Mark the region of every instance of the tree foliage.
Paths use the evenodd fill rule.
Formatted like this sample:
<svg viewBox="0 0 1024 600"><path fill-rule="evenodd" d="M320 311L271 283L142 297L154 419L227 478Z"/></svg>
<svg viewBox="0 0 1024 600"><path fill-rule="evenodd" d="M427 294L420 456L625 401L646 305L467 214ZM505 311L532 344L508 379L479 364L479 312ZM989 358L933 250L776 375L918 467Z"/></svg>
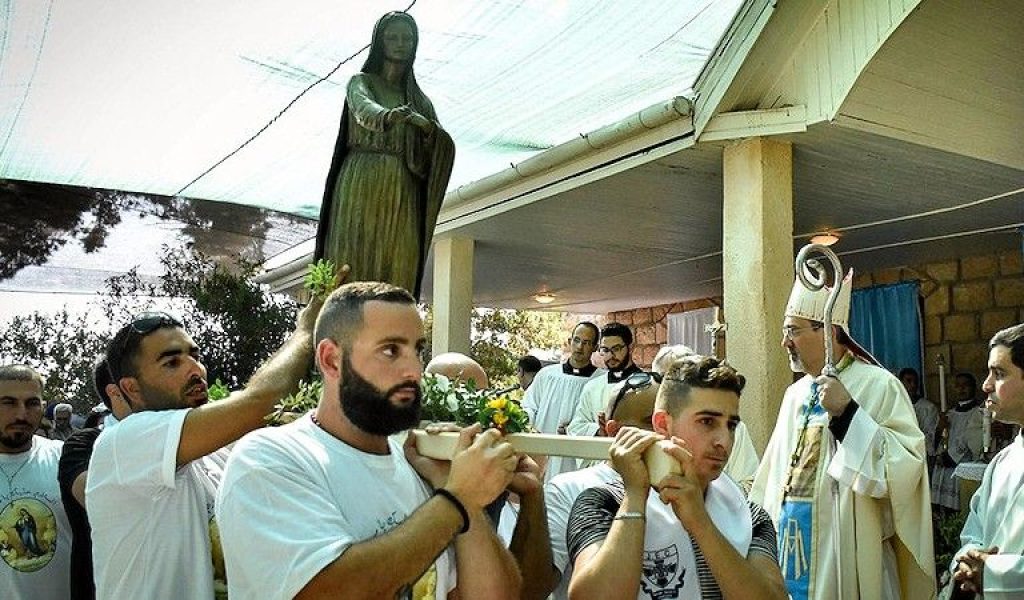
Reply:
<svg viewBox="0 0 1024 600"><path fill-rule="evenodd" d="M62 310L52 314L33 313L29 315L15 317L3 327L4 334L0 338L0 362L7 363L15 362L27 364L39 370L45 376L44 397L51 404L66 402L72 405L76 413L84 414L98 401L92 387L92 363L105 347L108 335L105 331L99 330L83 315L76 315Z"/></svg>
<svg viewBox="0 0 1024 600"><path fill-rule="evenodd" d="M210 382L219 379L231 389L239 389L263 362L280 347L294 327L297 306L290 298L270 293L253 280L258 265L240 256L230 265L220 264L190 247L183 250L167 247L160 258L166 272L157 283L147 283L134 270L108 280L108 302L103 306L108 319L117 326L128 322L133 314L152 307L152 297L175 299L174 303L186 329L200 347Z"/></svg>
<svg viewBox="0 0 1024 600"><path fill-rule="evenodd" d="M272 294L253 280L257 264L240 257L232 264L220 264L187 246L183 248L165 247L160 258L165 274L156 281L147 280L133 270L109 279L98 303L104 322L91 322L87 316L70 314L67 310L46 314L37 312L24 317L16 317L3 327L5 333L0 340L0 359L4 362L23 362L39 369L46 376L45 396L50 403L68 402L82 415L98 401L92 389L92 364L103 352L110 337L136 313L156 307L177 314L200 348L210 383L218 379L232 389L239 389L269 356L280 347L294 326L297 307L291 299Z"/></svg>
<svg viewBox="0 0 1024 600"><path fill-rule="evenodd" d="M239 389L268 357L281 346L294 327L297 306L290 298L270 293L253 280L258 265L241 256L229 264L220 264L189 246L164 248L159 259L165 272L159 279L144 278L135 270L108 279L97 306L104 319L92 323L87 316L63 311L55 313L35 313L1 324L5 333L0 340L0 362L24 362L38 368L46 378L45 397L51 402L70 402L81 415L97 402L92 387L92 364L102 354L111 335L139 312L156 308L176 314L200 347L210 383L219 379L231 389ZM518 310L474 309L472 317L472 355L488 373L493 389L514 384L517 359L534 349L556 351L563 341L562 314ZM422 307L428 341L433 318L429 308Z"/></svg>
<svg viewBox="0 0 1024 600"><path fill-rule="evenodd" d="M503 309L479 308L473 310L471 318L471 355L482 367L489 377L492 388L503 388L514 384L518 359L534 350L555 352L561 348L565 336L562 330L563 313ZM433 315L429 307L421 307L429 342L433 323Z"/></svg>

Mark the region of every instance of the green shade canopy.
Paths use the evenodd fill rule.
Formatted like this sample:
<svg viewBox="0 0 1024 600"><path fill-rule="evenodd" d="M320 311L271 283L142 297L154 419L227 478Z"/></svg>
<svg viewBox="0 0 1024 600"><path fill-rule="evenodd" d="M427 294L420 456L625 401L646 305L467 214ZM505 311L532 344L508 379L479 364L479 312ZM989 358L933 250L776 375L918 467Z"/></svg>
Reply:
<svg viewBox="0 0 1024 600"><path fill-rule="evenodd" d="M408 2L348 0L169 2L153 0L9 0L0 13L0 178L225 201L316 217L348 78L362 66L374 22L387 11L407 8ZM741 0L419 0L409 9L421 28L415 74L459 147L450 188L466 184L664 99L687 93L740 5Z"/></svg>

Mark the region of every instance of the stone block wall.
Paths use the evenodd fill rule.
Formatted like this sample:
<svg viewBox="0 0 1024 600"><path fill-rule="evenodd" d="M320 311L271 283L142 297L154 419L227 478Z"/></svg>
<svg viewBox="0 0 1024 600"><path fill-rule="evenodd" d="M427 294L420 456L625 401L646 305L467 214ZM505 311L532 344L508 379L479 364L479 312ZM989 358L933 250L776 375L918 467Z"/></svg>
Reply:
<svg viewBox="0 0 1024 600"><path fill-rule="evenodd" d="M617 321L630 327L634 334L633 361L642 368L649 369L659 348L668 342L668 315L722 305L721 296L663 305L613 312L606 315L598 325L602 326L608 322ZM725 347L725 336L719 338L719 355L724 357Z"/></svg>
<svg viewBox="0 0 1024 600"><path fill-rule="evenodd" d="M941 353L947 365L947 386L951 386L953 373L969 371L977 377L980 384L986 374L987 342L997 330L1024 321L1024 264L1020 251L969 257L936 263L855 273L854 288L860 288L915 280L920 282L923 299L923 331L925 350L925 386L933 401L938 402L938 375L935 359ZM658 349L668 341L668 315L722 305L722 297L714 297L670 304L613 312L596 319L599 327L614 320L628 325L634 330L633 361L644 369L649 368ZM719 356L725 356L725 336L719 338Z"/></svg>
<svg viewBox="0 0 1024 600"><path fill-rule="evenodd" d="M856 274L854 288L919 280L923 299L923 321L925 382L929 400L939 403L937 357L942 354L947 364L947 394L951 394L952 375L965 371L975 374L980 384L986 374L988 340L998 330L1024 321L1024 269L1020 251L967 257L957 260L906 267L884 269Z"/></svg>
<svg viewBox="0 0 1024 600"><path fill-rule="evenodd" d="M1024 262L1019 251L969 257L938 263L883 269L857 273L854 282L854 289L915 280L920 282L923 305L923 331L925 350L925 384L930 397L938 403L938 374L935 360L942 353L947 365L947 386L951 386L953 374L963 371L974 373L980 383L986 374L987 342L997 330L1024 321ZM650 307L643 307L610 313L597 320L599 327L611 321L620 321L634 330L633 361L644 368L649 368L658 349L668 341L668 315L722 304L722 297L715 297ZM725 356L725 336L719 339L719 356Z"/></svg>

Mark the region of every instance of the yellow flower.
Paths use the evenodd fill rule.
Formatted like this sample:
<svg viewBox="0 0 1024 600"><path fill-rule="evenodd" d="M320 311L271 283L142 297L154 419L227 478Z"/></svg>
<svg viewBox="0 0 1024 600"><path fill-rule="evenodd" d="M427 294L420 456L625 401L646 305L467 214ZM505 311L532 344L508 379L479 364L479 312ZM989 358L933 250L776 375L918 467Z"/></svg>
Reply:
<svg viewBox="0 0 1024 600"><path fill-rule="evenodd" d="M503 397L501 398L496 398L491 400L487 403L487 407L492 409L499 410L504 410L508 403L508 399Z"/></svg>
<svg viewBox="0 0 1024 600"><path fill-rule="evenodd" d="M494 414L492 418L494 423L499 427L501 427L508 421L509 417L502 411L498 410Z"/></svg>

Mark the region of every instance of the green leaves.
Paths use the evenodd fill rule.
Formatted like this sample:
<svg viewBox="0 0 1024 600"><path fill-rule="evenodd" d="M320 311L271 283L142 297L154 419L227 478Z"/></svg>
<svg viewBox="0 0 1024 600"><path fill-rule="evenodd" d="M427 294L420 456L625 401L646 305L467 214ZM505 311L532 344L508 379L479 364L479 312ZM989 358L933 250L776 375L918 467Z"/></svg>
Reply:
<svg viewBox="0 0 1024 600"><path fill-rule="evenodd" d="M317 406L323 389L322 379L314 379L310 381L304 380L300 381L297 391L286 397L275 406L275 411L265 418L269 425L281 425L289 423L304 415Z"/></svg>
<svg viewBox="0 0 1024 600"><path fill-rule="evenodd" d="M484 428L498 428L503 434L524 432L530 430L530 424L528 416L518 403L505 396L490 398L482 398L477 400L477 415L476 422L480 423Z"/></svg>
<svg viewBox="0 0 1024 600"><path fill-rule="evenodd" d="M331 260L321 259L311 265L304 281L304 288L308 290L312 297L326 298L337 286L336 273L336 266Z"/></svg>
<svg viewBox="0 0 1024 600"><path fill-rule="evenodd" d="M114 332L138 312L155 309L168 310L182 318L186 329L201 348L210 381L220 379L225 390L240 388L263 362L280 346L294 327L296 306L291 299L271 293L253 280L258 264L239 256L215 260L188 246L164 246L160 260L164 273L159 278L142 275L135 269L109 279L91 314L77 314L64 310L53 313L38 313L0 320L0 362L25 362L38 369L45 376L44 396L49 403L70 402L77 414L86 414L99 400L93 389L92 368L95 360L105 352L105 345ZM219 392L214 384L210 389L211 397Z"/></svg>
<svg viewBox="0 0 1024 600"><path fill-rule="evenodd" d="M208 387L208 397L211 402L223 399L230 395L230 390L226 384L224 384L218 377L213 384Z"/></svg>
<svg viewBox="0 0 1024 600"><path fill-rule="evenodd" d="M468 426L478 422L485 428L496 428L505 433L515 433L529 430L529 418L519 405L506 397L492 397L488 390L476 390L473 380L465 383L458 380L450 380L443 375L425 373L421 382L423 396L421 416L424 420L438 422L453 422L461 426Z"/></svg>

